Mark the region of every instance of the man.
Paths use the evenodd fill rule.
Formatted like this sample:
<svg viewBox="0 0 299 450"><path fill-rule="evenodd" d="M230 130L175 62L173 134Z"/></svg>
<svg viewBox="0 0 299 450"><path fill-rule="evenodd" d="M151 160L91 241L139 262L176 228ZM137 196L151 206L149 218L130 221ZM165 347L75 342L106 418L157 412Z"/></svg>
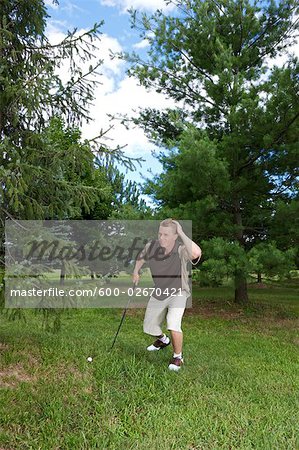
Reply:
<svg viewBox="0 0 299 450"><path fill-rule="evenodd" d="M148 263L154 283L155 290L150 298L146 309L143 328L145 333L155 336L157 338L151 346L147 347L147 351L157 351L166 347L170 344L170 338L163 333L161 326L166 316L167 328L170 332L173 349L173 356L168 367L171 370L179 371L183 363L182 349L183 343L183 333L181 327L181 323L186 305L187 299L190 295L188 277L187 262L197 259L196 264L201 257L202 253L200 247L187 237L183 230L181 225L176 221L171 219L166 219L160 223L158 235L158 240L147 243L145 247L137 259L133 274L133 283L138 284L140 278L139 272L144 263ZM180 244L178 238L182 241Z"/></svg>

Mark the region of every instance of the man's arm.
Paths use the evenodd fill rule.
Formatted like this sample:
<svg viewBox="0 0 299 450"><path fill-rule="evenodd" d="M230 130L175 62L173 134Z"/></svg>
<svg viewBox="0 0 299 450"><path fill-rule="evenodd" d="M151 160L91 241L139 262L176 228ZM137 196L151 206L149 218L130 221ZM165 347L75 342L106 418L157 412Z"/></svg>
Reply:
<svg viewBox="0 0 299 450"><path fill-rule="evenodd" d="M141 268L145 262L145 260L144 258L149 248L150 244L150 242L146 244L144 248L139 254L136 260L134 270L132 275L132 279L133 283L137 285L139 282L140 277L139 272Z"/></svg>
<svg viewBox="0 0 299 450"><path fill-rule="evenodd" d="M183 242L185 246L189 256L191 260L200 259L202 254L202 251L200 247L194 242L189 238L186 235L183 231L182 227L178 222L173 220L173 221L177 226L177 233Z"/></svg>
<svg viewBox="0 0 299 450"><path fill-rule="evenodd" d="M137 259L136 261L134 270L132 276L132 280L134 284L138 285L140 277L139 272L145 261L144 259Z"/></svg>

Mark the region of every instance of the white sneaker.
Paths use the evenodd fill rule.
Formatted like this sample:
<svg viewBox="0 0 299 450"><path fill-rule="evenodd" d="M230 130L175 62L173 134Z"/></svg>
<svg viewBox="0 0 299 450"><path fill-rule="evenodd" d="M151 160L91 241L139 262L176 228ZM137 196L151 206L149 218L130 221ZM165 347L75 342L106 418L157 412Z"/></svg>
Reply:
<svg viewBox="0 0 299 450"><path fill-rule="evenodd" d="M168 365L169 370L175 371L179 371L184 363L183 358L177 358L173 357L170 362L169 367Z"/></svg>
<svg viewBox="0 0 299 450"><path fill-rule="evenodd" d="M159 350L164 348L170 345L170 340L167 336L167 342L165 343L163 342L159 339L157 339L154 343L147 347L147 350L150 351L159 351Z"/></svg>

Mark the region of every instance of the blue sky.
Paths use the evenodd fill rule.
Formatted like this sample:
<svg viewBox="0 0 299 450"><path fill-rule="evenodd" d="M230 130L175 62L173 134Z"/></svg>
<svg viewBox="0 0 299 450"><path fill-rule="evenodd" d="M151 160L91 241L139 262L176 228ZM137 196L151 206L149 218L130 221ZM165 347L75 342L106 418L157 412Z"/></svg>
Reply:
<svg viewBox="0 0 299 450"><path fill-rule="evenodd" d="M121 6L106 6L110 2L103 0L59 0L59 6L53 5L52 0L46 0L48 11L51 16L51 22L63 30L64 29L75 27L82 28L90 28L95 22L106 21L101 30L112 37L117 38L128 50L138 39L138 34L134 30L130 29L129 16Z"/></svg>
<svg viewBox="0 0 299 450"><path fill-rule="evenodd" d="M111 60L109 56L110 51L136 51L146 53L147 41L142 41L137 31L131 28L129 14L125 11L130 5L141 11L152 12L158 8L170 9L165 4L164 0L60 0L58 5L53 4L52 0L45 0L49 16L47 33L51 41L57 43L68 30L75 28L82 30L90 29L94 23L104 20L104 24L101 29L102 35L97 56L104 59L104 63L100 70L102 74L100 80L103 84L96 89L94 106L91 110L91 115L94 119L94 123L82 125L83 137L91 138L99 134L100 129L106 129L110 124L105 113L129 113L141 107L148 106L162 109L168 106L173 106L173 102L154 92L148 92L138 84L136 80L126 75L126 65L123 61ZM117 123L108 135L110 140L106 142L112 147L116 145L127 145L125 149L126 154L133 157L143 157L145 162L133 172L127 172L127 178L138 182L142 181L142 176L151 176L148 172L149 167L155 173L161 172L161 167L158 161L152 156L152 152L157 149L145 136L141 129L133 129L128 131L122 126ZM67 66L61 76L67 76Z"/></svg>

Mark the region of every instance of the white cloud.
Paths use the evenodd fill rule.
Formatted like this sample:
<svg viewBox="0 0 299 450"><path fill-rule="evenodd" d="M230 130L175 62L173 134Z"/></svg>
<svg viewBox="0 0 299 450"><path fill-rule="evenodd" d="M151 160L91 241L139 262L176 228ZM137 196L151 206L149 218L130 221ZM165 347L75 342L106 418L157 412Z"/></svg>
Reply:
<svg viewBox="0 0 299 450"><path fill-rule="evenodd" d="M139 42L133 45L133 47L137 49L141 49L145 48L149 46L149 42L148 39L144 39Z"/></svg>
<svg viewBox="0 0 299 450"><path fill-rule="evenodd" d="M65 12L67 15L71 16L75 14L76 12L81 13L83 12L83 14L85 10L81 8L76 4L72 2L69 0L64 0L63 6L61 8L61 12Z"/></svg>
<svg viewBox="0 0 299 450"><path fill-rule="evenodd" d="M169 11L175 8L173 4L167 5L164 0L100 0L101 4L104 6L116 7L120 8L124 13L128 8L142 9L150 11L154 11L158 9L165 10Z"/></svg>
<svg viewBox="0 0 299 450"><path fill-rule="evenodd" d="M107 113L112 115L123 114L134 115L138 112L139 107L151 107L161 109L169 106L173 106L173 102L153 91L149 92L145 88L138 85L136 80L128 77L124 77L119 84L117 88L112 92L105 91L104 86L99 86L95 93L96 97L94 106L91 109L91 116L97 119L93 122L83 126L83 136L88 137L98 135L101 128L106 129L110 124ZM133 155L143 153L150 153L155 147L148 140L141 129L137 128L126 130L124 126L116 122L113 129L108 136L114 140L110 142L110 146L123 145L127 145L126 153Z"/></svg>
<svg viewBox="0 0 299 450"><path fill-rule="evenodd" d="M48 24L46 32L46 34L51 44L57 45L59 43L65 38L65 33L63 33L62 28L63 28L68 25L67 24L66 22L62 21L55 21L51 20Z"/></svg>
<svg viewBox="0 0 299 450"><path fill-rule="evenodd" d="M59 1L59 3L55 3L54 4L52 0L44 0L46 7L54 9L60 9L61 12L65 13L70 16L71 16L76 12L84 12L84 10L75 3L70 0L67 0Z"/></svg>
<svg viewBox="0 0 299 450"><path fill-rule="evenodd" d="M44 0L44 2L47 7L52 7L50 8L56 9L58 8L58 4L57 3L53 3L53 1L51 0Z"/></svg>
<svg viewBox="0 0 299 450"><path fill-rule="evenodd" d="M299 43L298 41L288 48L288 53L284 53L280 55L278 55L274 58L267 58L267 64L270 69L274 67L275 66L279 67L283 67L286 63L288 60L290 55L292 54L298 57L299 55Z"/></svg>
<svg viewBox="0 0 299 450"><path fill-rule="evenodd" d="M120 52L122 48L118 40L103 33L100 42L96 43L98 48L95 57L104 61L98 70L102 74L98 78L101 84L95 87L93 104L90 109L90 115L94 120L88 123L83 123L82 130L83 138L92 138L99 135L101 131L108 129L111 124L110 120L107 114L115 115L120 114L127 114L132 117L135 109L137 114L139 107L151 107L159 109L174 106L174 102L166 99L162 94L159 94L154 91L148 91L143 87L138 85L136 80L125 75L124 68L124 62L116 58L111 61L110 54L110 50L113 52ZM147 139L143 131L135 127L128 130L116 120L113 128L107 135L107 145L113 148L118 145L121 146L126 145L125 153L131 156L135 156L143 154L150 155L155 146ZM51 22L48 27L47 34L51 43L56 44L60 42L66 35ZM69 78L69 65L66 61L59 69L59 75L65 83ZM82 69L83 73L88 70L91 60L82 65ZM85 30L80 29L77 34L82 34Z"/></svg>

